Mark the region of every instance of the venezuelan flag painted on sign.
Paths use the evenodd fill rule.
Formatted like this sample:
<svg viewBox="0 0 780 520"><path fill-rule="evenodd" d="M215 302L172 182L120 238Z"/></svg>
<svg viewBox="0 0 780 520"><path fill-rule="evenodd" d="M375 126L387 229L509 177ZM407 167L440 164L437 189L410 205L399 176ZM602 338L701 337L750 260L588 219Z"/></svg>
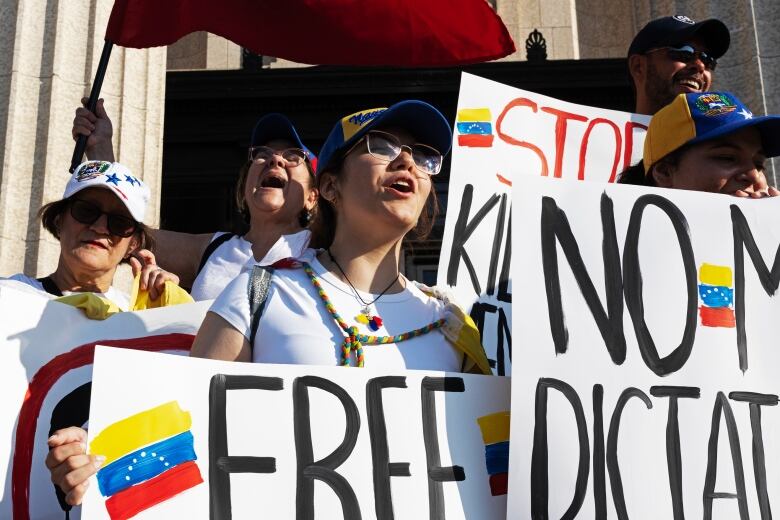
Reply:
<svg viewBox="0 0 780 520"><path fill-rule="evenodd" d="M509 449L510 417L510 412L506 411L483 416L477 419L485 445L486 464L492 496L505 495L507 492Z"/></svg>
<svg viewBox="0 0 780 520"><path fill-rule="evenodd" d="M731 268L704 263L699 270L699 293L702 304L699 308L701 326L735 328L735 317L733 307L733 277Z"/></svg>
<svg viewBox="0 0 780 520"><path fill-rule="evenodd" d="M90 453L105 455L104 465L96 475L101 494L106 497L106 508L112 520L128 519L143 511L203 482L199 469L195 462L194 439L191 431L191 414L182 410L177 402L172 401L126 418L110 425L99 433L90 444Z"/></svg>
<svg viewBox="0 0 780 520"><path fill-rule="evenodd" d="M456 121L456 125L458 133L458 145L468 147L491 147L494 139L492 128L492 117L489 108L470 108L458 110Z"/></svg>

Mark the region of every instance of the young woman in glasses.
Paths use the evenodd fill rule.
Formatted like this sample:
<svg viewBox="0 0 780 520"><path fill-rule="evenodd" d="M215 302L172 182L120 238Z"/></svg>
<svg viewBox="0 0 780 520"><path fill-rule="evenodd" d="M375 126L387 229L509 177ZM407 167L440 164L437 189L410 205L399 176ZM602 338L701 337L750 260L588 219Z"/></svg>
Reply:
<svg viewBox="0 0 780 520"><path fill-rule="evenodd" d="M298 254L308 243L309 233L305 231L315 211L317 194L314 184L314 168L317 159L304 145L290 120L282 114L274 113L261 117L253 131L246 161L241 168L236 188L236 203L249 229L243 235L221 232L215 233L193 234L161 230L151 230L159 245L153 256L145 250L136 255L141 261L133 260L134 268L141 269L141 288L154 284L158 264L179 276L182 286L190 288L194 300L213 299L250 259L273 261L280 255ZM111 141L112 124L100 101L95 114L84 108L77 109L73 129L74 138L81 134L89 136L87 151L88 157L113 158ZM281 250L271 251L272 247L283 234L288 237Z"/></svg>
<svg viewBox="0 0 780 520"><path fill-rule="evenodd" d="M54 296L83 292L95 293L106 298L122 309L128 309L128 297L112 286L114 275L119 264L127 261L132 253L141 248L152 249L153 240L143 222L149 197L149 189L122 164L100 161L92 161L81 164L71 176L61 200L44 205L39 212L43 227L60 242L60 252L57 266L53 273L43 278L34 278L20 273L8 278ZM156 278L160 293L165 280L179 281L173 274L161 272Z"/></svg>
<svg viewBox="0 0 780 520"><path fill-rule="evenodd" d="M400 273L401 242L412 230L421 238L430 231L436 214L436 199L431 178L441 170L443 153L449 151L452 133L448 122L434 107L419 101L405 101L386 109L366 110L346 117L337 123L321 151L317 178L321 201L312 231L312 247L293 261L284 261L273 268L261 311L251 311L248 287L256 281L257 270L242 272L215 301L195 340L191 355L216 359L295 364L377 366L385 368L491 372L472 321L456 306L433 296Z"/></svg>

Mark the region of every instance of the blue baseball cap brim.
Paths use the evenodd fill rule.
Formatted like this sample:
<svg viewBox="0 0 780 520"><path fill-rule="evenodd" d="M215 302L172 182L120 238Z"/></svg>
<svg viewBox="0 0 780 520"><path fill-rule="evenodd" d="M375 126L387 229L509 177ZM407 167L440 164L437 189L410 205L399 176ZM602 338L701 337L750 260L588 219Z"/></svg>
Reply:
<svg viewBox="0 0 780 520"><path fill-rule="evenodd" d="M259 119L255 126L251 137L250 146L256 146L263 145L273 140L287 140L291 142L308 153L310 162L316 164L317 157L302 141L292 122L285 116L280 113L270 113Z"/></svg>
<svg viewBox="0 0 780 520"><path fill-rule="evenodd" d="M434 147L444 155L448 153L452 144L452 130L449 123L439 110L427 103L417 100L407 100L395 104L386 109L376 109L362 113L370 115L370 120L364 124L354 133L344 140L344 122L350 115L338 121L331 131L322 148L319 155L318 172L325 171L334 157L347 150L372 129L394 127L407 131L419 142Z"/></svg>
<svg viewBox="0 0 780 520"><path fill-rule="evenodd" d="M688 143L693 144L711 140L740 131L745 128L755 127L761 135L763 152L767 158L775 157L780 155L780 116L773 115L750 118L725 124L697 136Z"/></svg>

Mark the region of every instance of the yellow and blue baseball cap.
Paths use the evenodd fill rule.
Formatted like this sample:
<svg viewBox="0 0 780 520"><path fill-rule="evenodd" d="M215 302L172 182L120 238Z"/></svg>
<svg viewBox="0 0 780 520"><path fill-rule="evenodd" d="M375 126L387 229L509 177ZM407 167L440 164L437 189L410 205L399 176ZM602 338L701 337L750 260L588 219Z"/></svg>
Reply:
<svg viewBox="0 0 780 520"><path fill-rule="evenodd" d="M444 155L450 150L452 141L452 130L446 118L432 105L418 100L407 100L395 104L388 108L384 107L363 110L344 117L336 123L325 142L319 155L318 173L326 170L333 158L351 147L370 130L380 127L394 126L406 130L422 143L434 147Z"/></svg>
<svg viewBox="0 0 780 520"><path fill-rule="evenodd" d="M250 146L259 146L276 139L282 139L290 141L306 152L313 169L316 170L317 161L317 157L309 148L305 146L291 121L284 115L280 113L269 113L259 119L254 128L251 137Z"/></svg>
<svg viewBox="0 0 780 520"><path fill-rule="evenodd" d="M755 127L761 134L763 150L767 157L774 157L780 155L780 116L775 115L763 116L756 116L733 94L726 92L697 93L679 94L671 103L660 110L652 118L646 134L644 145L643 162L646 173L662 158L686 144L692 144L721 137L748 127Z"/></svg>

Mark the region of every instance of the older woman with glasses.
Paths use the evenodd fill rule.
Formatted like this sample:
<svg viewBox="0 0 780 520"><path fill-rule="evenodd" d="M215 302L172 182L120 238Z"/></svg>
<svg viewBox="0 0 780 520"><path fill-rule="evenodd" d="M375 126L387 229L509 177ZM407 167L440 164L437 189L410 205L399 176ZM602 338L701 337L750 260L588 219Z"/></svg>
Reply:
<svg viewBox="0 0 780 520"><path fill-rule="evenodd" d="M150 230L158 245L154 255L144 251L137 255L144 262L143 266L136 262L135 269L142 269L141 286L154 285L157 264L178 275L182 286L190 287L194 300L214 299L250 259L273 261L280 257L298 254L308 243L309 233L306 229L316 208L317 192L314 186L314 169L316 158L303 143L290 120L282 114L272 113L261 118L254 128L246 161L241 168L236 188L236 203L250 229L242 235L224 232L193 234L162 230ZM81 134L89 136L87 154L104 158L113 157L111 142L111 122L100 102L96 115L83 108L77 109L73 129L74 138ZM277 250L270 250L282 235L287 235L287 239Z"/></svg>
<svg viewBox="0 0 780 520"><path fill-rule="evenodd" d="M82 163L75 171L67 184L61 200L44 205L39 212L43 227L60 242L60 254L56 270L44 278L35 278L19 273L9 278L54 296L61 296L80 292L94 293L125 309L129 307L128 297L112 286L114 275L119 264L128 260L133 251L143 248L152 249L153 241L144 222L150 190L122 164L99 161ZM169 279L177 281L169 272L156 277L158 285Z"/></svg>
<svg viewBox="0 0 780 520"><path fill-rule="evenodd" d="M437 211L431 177L441 171L443 156L450 148L452 134L448 122L434 107L419 101L405 101L387 108L362 111L343 118L331 132L321 152L317 178L321 201L312 234L312 247L294 261L287 260L271 268L242 272L215 301L195 340L191 355L218 359L293 364L379 366L392 369L470 370L488 374L490 370L473 324L458 306L435 298L400 273L401 240L412 231L422 238L430 231ZM266 286L267 290L259 297L247 287Z"/></svg>

